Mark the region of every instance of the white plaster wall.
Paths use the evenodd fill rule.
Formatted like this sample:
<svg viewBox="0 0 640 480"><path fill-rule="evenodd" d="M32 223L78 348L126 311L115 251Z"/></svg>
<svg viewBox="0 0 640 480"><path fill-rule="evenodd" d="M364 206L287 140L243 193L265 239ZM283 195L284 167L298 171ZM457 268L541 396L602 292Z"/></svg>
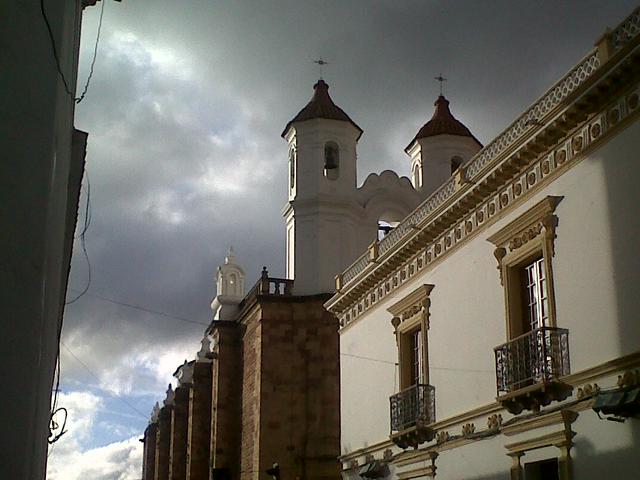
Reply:
<svg viewBox="0 0 640 480"><path fill-rule="evenodd" d="M575 372L640 349L640 322L636 321L640 307L637 291L640 265L636 250L640 223L637 208L640 203L638 156L640 149L640 125L636 122L511 212L431 269L404 285L341 333L341 352L395 362L397 353L388 307L424 282L436 285L431 294L431 326L429 332L429 358L431 382L436 388L436 419L440 420L493 401L496 395L493 348L506 340L503 288L500 283L492 244L485 239L547 195L564 196L556 210L559 221L553 261L558 326L569 328L572 371ZM393 393L392 366L378 362L349 359L341 358L342 439L344 452L385 440L389 433L388 397Z"/></svg>

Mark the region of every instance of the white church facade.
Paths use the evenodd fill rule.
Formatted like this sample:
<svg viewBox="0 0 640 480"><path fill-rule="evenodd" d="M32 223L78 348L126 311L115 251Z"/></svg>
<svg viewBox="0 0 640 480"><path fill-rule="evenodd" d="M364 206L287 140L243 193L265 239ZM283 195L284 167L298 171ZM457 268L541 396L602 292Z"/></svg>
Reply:
<svg viewBox="0 0 640 480"><path fill-rule="evenodd" d="M340 319L341 464L344 480L367 478L410 480L420 478L498 480L638 478L640 470L640 300L640 258L637 253L640 233L640 8L636 10L616 28L606 33L580 62L483 149L466 128L416 139L406 149L411 158L413 186L425 199L386 236L362 249L359 257L336 277L336 294L324 305ZM421 130L435 132L445 99L437 99L434 119Z"/></svg>

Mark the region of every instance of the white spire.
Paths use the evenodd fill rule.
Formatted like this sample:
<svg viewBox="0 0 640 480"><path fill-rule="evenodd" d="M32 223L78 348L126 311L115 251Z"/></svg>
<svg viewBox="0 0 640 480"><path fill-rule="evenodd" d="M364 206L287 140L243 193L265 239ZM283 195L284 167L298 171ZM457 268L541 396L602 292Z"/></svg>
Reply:
<svg viewBox="0 0 640 480"><path fill-rule="evenodd" d="M243 269L238 265L234 248L230 246L224 262L225 263L217 268L216 283L216 296L213 300L211 306L214 313L213 320L230 320L234 319L237 312L237 307L244 296L245 290L245 275Z"/></svg>
<svg viewBox="0 0 640 480"><path fill-rule="evenodd" d="M184 363L177 370L174 374L178 381L179 386L192 384L193 374L193 364L191 364L185 359Z"/></svg>
<svg viewBox="0 0 640 480"><path fill-rule="evenodd" d="M171 384L169 384L166 393L166 397L163 403L164 403L165 406L169 406L174 404L175 394Z"/></svg>
<svg viewBox="0 0 640 480"><path fill-rule="evenodd" d="M210 352L211 354L211 341L208 335L205 335L201 341L201 349L197 352L196 357L197 361L202 362L211 362Z"/></svg>
<svg viewBox="0 0 640 480"><path fill-rule="evenodd" d="M158 402L156 402L152 410L150 419L150 423L157 423L158 421L160 411L160 407Z"/></svg>
<svg viewBox="0 0 640 480"><path fill-rule="evenodd" d="M230 246L228 250L227 256L225 258L225 264L229 264L236 265L236 257L235 252L232 246Z"/></svg>

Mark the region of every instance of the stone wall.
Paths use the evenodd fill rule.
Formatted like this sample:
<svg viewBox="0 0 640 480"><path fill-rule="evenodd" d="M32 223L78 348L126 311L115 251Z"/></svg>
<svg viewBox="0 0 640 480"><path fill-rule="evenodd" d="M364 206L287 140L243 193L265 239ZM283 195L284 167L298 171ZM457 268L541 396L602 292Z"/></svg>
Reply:
<svg viewBox="0 0 640 480"><path fill-rule="evenodd" d="M196 361L194 365L193 378L193 385L190 391L188 435L187 450L187 480L209 480L209 462L211 423L211 379L212 365L210 361Z"/></svg>
<svg viewBox="0 0 640 480"><path fill-rule="evenodd" d="M211 465L210 480L217 480L221 478L231 480L239 480L239 472L241 425L240 416L241 410L240 397L242 385L240 381L242 364L240 360L241 346L239 336L240 331L239 324L235 322L215 321L212 329L214 362L212 376L211 453L210 451Z"/></svg>
<svg viewBox="0 0 640 480"><path fill-rule="evenodd" d="M174 404L171 420L171 438L169 468L170 480L186 480L186 463L187 441L189 410L189 398L190 386L185 386L181 385L175 389Z"/></svg>
<svg viewBox="0 0 640 480"><path fill-rule="evenodd" d="M155 473L153 478L156 480L169 480L169 458L171 439L171 419L173 407L169 406L165 406L160 409L158 420L158 426L156 440Z"/></svg>
<svg viewBox="0 0 640 480"><path fill-rule="evenodd" d="M259 450L260 400L260 381L262 334L262 325L260 321L260 309L255 309L241 320L243 325L242 342L242 378L241 419L241 443L240 466L240 478L244 480L257 479L259 472L259 462L258 458Z"/></svg>
<svg viewBox="0 0 640 480"><path fill-rule="evenodd" d="M264 477L264 471L275 463L279 463L282 480L339 478L339 400L338 325L336 319L322 308L323 296L301 297L283 297L265 296L258 299L260 310L247 324L244 340L244 359L243 378L249 380L243 384L243 427L243 479ZM249 444L249 432L257 440ZM250 464L254 472L246 471ZM252 385L257 380L260 385Z"/></svg>
<svg viewBox="0 0 640 480"><path fill-rule="evenodd" d="M142 476L143 480L153 480L155 476L155 468L156 446L157 429L158 427L156 423L152 423L147 426L144 435L143 470L143 474Z"/></svg>

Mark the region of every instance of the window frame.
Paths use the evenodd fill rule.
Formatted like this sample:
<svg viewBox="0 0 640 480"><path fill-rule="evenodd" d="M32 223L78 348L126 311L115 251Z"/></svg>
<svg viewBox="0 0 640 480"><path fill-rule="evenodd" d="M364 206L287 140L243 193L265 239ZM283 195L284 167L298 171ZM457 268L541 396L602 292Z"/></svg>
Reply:
<svg viewBox="0 0 640 480"><path fill-rule="evenodd" d="M498 263L501 284L503 285L504 293L506 328L507 339L511 340L524 333L523 283L521 276L522 269L536 259L542 259L547 290L548 310L548 321L545 326L556 327L556 309L552 259L555 253L554 241L556 236L555 231L558 220L554 213L556 207L563 197L547 196L524 213L491 236L487 240L495 245L494 255Z"/></svg>
<svg viewBox="0 0 640 480"><path fill-rule="evenodd" d="M434 285L424 284L387 309L393 316L391 322L394 329L398 351L399 385L398 391L402 391L415 385L429 385L428 339L430 299L429 297ZM415 365L414 361L415 357L414 353L416 346L412 340L417 331L421 333L421 362L419 376L414 374Z"/></svg>

